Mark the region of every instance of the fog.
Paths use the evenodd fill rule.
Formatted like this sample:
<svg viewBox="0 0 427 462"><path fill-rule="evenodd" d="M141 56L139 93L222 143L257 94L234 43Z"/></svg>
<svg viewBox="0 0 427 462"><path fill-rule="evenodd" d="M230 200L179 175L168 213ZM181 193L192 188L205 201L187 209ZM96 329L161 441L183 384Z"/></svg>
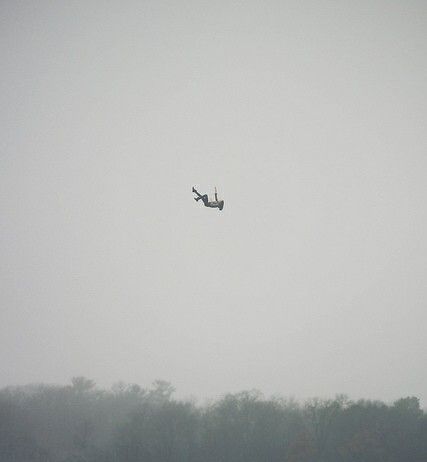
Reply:
<svg viewBox="0 0 427 462"><path fill-rule="evenodd" d="M0 157L0 387L33 383L66 384L74 376L86 376L104 388L120 380L146 387L158 378L172 382L179 397L216 398L227 392L254 389L299 399L345 393L352 397L392 401L403 396L415 396L427 405L426 338L427 200L427 5L421 1L272 1L1 2ZM212 195L215 185L225 202L224 210L209 209L192 199L191 186Z"/></svg>
<svg viewBox="0 0 427 462"><path fill-rule="evenodd" d="M0 458L2 462L180 462L215 461L243 462L249 460L256 462L352 462L356 461L425 462L427 454L427 415L420 407L417 397L402 398L388 405L380 401L363 400L355 402L344 396L326 400L311 399L303 404L282 398L267 399L258 391L248 391L225 395L220 399L204 406L198 406L192 401L175 400L173 387L165 381L157 381L148 388L142 388L136 384L119 384L108 390L99 389L92 381L82 377L73 377L70 384L59 386L38 385L0 389Z"/></svg>

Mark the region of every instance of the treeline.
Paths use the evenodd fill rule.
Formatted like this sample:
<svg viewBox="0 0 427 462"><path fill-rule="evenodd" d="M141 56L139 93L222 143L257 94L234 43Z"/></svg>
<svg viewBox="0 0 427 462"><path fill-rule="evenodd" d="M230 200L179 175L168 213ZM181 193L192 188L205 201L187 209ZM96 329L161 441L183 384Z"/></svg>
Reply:
<svg viewBox="0 0 427 462"><path fill-rule="evenodd" d="M158 381L148 390L136 385L117 384L109 390L99 390L92 381L78 376L67 386L35 385L0 389L0 462L280 462L427 462L427 416L420 407L418 399L414 397L403 398L389 405L376 401L351 401L342 396L329 400L312 399L303 404L283 399L266 399L258 392L253 391L227 395L210 405L199 406L191 402L173 399L173 387L168 382Z"/></svg>

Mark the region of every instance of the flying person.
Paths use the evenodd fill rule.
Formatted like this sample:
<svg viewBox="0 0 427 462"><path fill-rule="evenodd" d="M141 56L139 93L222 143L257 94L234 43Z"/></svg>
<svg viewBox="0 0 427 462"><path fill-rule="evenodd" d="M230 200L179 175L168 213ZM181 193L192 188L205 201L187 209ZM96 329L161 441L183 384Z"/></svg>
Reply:
<svg viewBox="0 0 427 462"><path fill-rule="evenodd" d="M201 195L193 186L192 191L197 197L194 198L196 202L200 200L202 200L203 203L205 207L216 208L220 210L222 210L224 206L224 201L222 200L218 200L216 187L215 190L215 201L209 201L208 196L207 194Z"/></svg>

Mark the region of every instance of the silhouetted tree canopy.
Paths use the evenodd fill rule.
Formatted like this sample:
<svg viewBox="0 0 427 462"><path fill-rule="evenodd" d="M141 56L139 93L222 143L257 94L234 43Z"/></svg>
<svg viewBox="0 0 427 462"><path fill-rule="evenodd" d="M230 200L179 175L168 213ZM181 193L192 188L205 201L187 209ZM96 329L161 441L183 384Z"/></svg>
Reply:
<svg viewBox="0 0 427 462"><path fill-rule="evenodd" d="M206 406L173 398L174 389L170 383L157 380L150 389L144 389L136 384L117 383L109 390L100 390L91 379L76 376L68 386L35 385L1 389L0 394L0 462L7 462L219 462L413 462L427 462L427 416L416 397L405 397L389 405L382 402L361 400L354 402L343 396L328 400L312 399L303 404L279 398L267 399L258 391L247 391L228 395Z"/></svg>

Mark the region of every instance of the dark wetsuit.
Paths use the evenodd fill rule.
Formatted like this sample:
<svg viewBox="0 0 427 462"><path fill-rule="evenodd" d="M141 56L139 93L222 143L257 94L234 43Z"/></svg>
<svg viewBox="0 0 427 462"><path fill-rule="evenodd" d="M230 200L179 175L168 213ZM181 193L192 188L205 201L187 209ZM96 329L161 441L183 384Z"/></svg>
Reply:
<svg viewBox="0 0 427 462"><path fill-rule="evenodd" d="M193 186L193 192L198 196L194 198L197 201L201 200L204 204L204 206L212 208L217 208L222 211L224 205L224 201L222 200L218 200L216 191L215 194L215 201L209 201L208 196L207 194L201 195Z"/></svg>

